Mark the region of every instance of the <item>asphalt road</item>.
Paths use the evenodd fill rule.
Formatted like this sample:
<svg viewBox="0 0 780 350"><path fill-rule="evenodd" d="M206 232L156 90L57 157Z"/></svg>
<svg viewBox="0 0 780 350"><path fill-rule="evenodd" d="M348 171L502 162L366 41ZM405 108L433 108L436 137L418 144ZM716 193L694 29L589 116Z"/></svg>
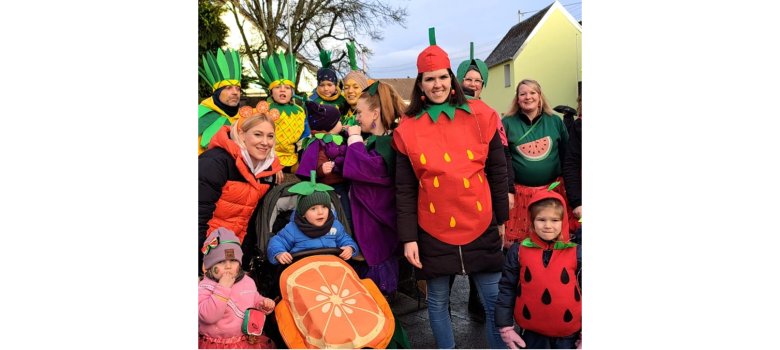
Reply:
<svg viewBox="0 0 780 350"><path fill-rule="evenodd" d="M415 292L402 288L403 293L398 293L396 297L391 303L392 310L405 329L413 349L437 349L429 324L427 307L424 300L420 300L419 307ZM467 310L469 285L466 276L457 276L454 283L451 298L452 319L456 348L477 349L487 348L484 325L471 319Z"/></svg>

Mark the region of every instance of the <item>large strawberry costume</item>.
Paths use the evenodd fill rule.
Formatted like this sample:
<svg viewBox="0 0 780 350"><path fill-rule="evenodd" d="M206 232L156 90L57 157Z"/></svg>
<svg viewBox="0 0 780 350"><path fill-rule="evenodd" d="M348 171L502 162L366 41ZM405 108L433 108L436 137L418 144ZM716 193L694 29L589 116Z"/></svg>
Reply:
<svg viewBox="0 0 780 350"><path fill-rule="evenodd" d="M292 167L298 163L296 143L310 134L306 120L306 116L303 108L294 104L292 97L288 103L279 104L270 97L270 110L278 110L280 117L275 120L275 131L276 139L275 150L281 164L285 167ZM291 87L291 94L295 93L296 61L292 54L275 53L262 60L261 69L261 83L270 95L273 88L280 85L287 85Z"/></svg>
<svg viewBox="0 0 780 350"><path fill-rule="evenodd" d="M563 205L563 215L561 235L557 241L544 241L535 232L521 242L513 244L507 254L505 268L500 285L500 291L496 307L496 323L498 327L512 326L515 322L522 328L547 337L570 337L580 331L582 322L582 309L581 290L579 280L581 250L578 245L570 241L568 222L568 210L564 198L558 193L550 189L536 191L528 205L553 197Z"/></svg>
<svg viewBox="0 0 780 350"><path fill-rule="evenodd" d="M432 27L429 31L431 45L417 57L418 77L412 95L413 100L400 124L393 133L393 143L398 153L396 160L396 182L398 218L398 234L408 260L414 264L422 264L415 272L418 279L426 279L428 288L428 313L437 348L455 348L449 313L448 281L454 274L468 274L478 281L486 314L485 331L490 349L504 346L494 325L493 310L503 257L498 225L504 223L508 216L507 180L505 156L497 129L495 112L479 100L466 100L450 68L449 57L436 43Z"/></svg>

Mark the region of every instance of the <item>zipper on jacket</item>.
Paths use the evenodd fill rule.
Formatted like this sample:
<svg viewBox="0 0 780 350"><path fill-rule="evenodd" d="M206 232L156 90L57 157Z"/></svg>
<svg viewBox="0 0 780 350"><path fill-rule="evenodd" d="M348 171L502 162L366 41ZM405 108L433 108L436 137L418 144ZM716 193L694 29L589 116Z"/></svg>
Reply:
<svg viewBox="0 0 780 350"><path fill-rule="evenodd" d="M461 248L463 246L458 246L460 259L462 270L462 274L465 275L466 275L465 267Z"/></svg>

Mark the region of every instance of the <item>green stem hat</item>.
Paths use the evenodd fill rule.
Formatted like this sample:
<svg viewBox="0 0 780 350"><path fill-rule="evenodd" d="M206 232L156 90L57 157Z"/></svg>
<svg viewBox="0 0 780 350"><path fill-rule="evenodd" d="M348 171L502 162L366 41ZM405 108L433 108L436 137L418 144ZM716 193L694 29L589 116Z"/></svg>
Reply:
<svg viewBox="0 0 780 350"><path fill-rule="evenodd" d="M486 64L482 60L474 58L474 45L472 41L470 44L470 59L464 61L459 64L457 71L457 78L460 83L462 83L466 73L468 72L470 66L476 66L478 71L482 78L483 82L483 86L487 86L488 76L488 68Z"/></svg>

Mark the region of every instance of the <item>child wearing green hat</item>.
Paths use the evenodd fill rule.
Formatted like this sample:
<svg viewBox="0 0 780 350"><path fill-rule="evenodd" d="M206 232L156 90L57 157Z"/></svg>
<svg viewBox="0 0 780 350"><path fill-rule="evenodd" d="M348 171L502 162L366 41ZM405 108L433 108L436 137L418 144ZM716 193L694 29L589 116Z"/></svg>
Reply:
<svg viewBox="0 0 780 350"><path fill-rule="evenodd" d="M331 201L328 190L334 190L330 186L316 182L316 172L311 170L311 181L302 182L290 187L289 192L299 194L297 205L289 223L269 240L268 251L268 260L275 265L292 263L292 253L308 250L326 248L342 248L340 258L347 260L359 253L359 249L357 244L347 233L342 224L330 209Z"/></svg>

